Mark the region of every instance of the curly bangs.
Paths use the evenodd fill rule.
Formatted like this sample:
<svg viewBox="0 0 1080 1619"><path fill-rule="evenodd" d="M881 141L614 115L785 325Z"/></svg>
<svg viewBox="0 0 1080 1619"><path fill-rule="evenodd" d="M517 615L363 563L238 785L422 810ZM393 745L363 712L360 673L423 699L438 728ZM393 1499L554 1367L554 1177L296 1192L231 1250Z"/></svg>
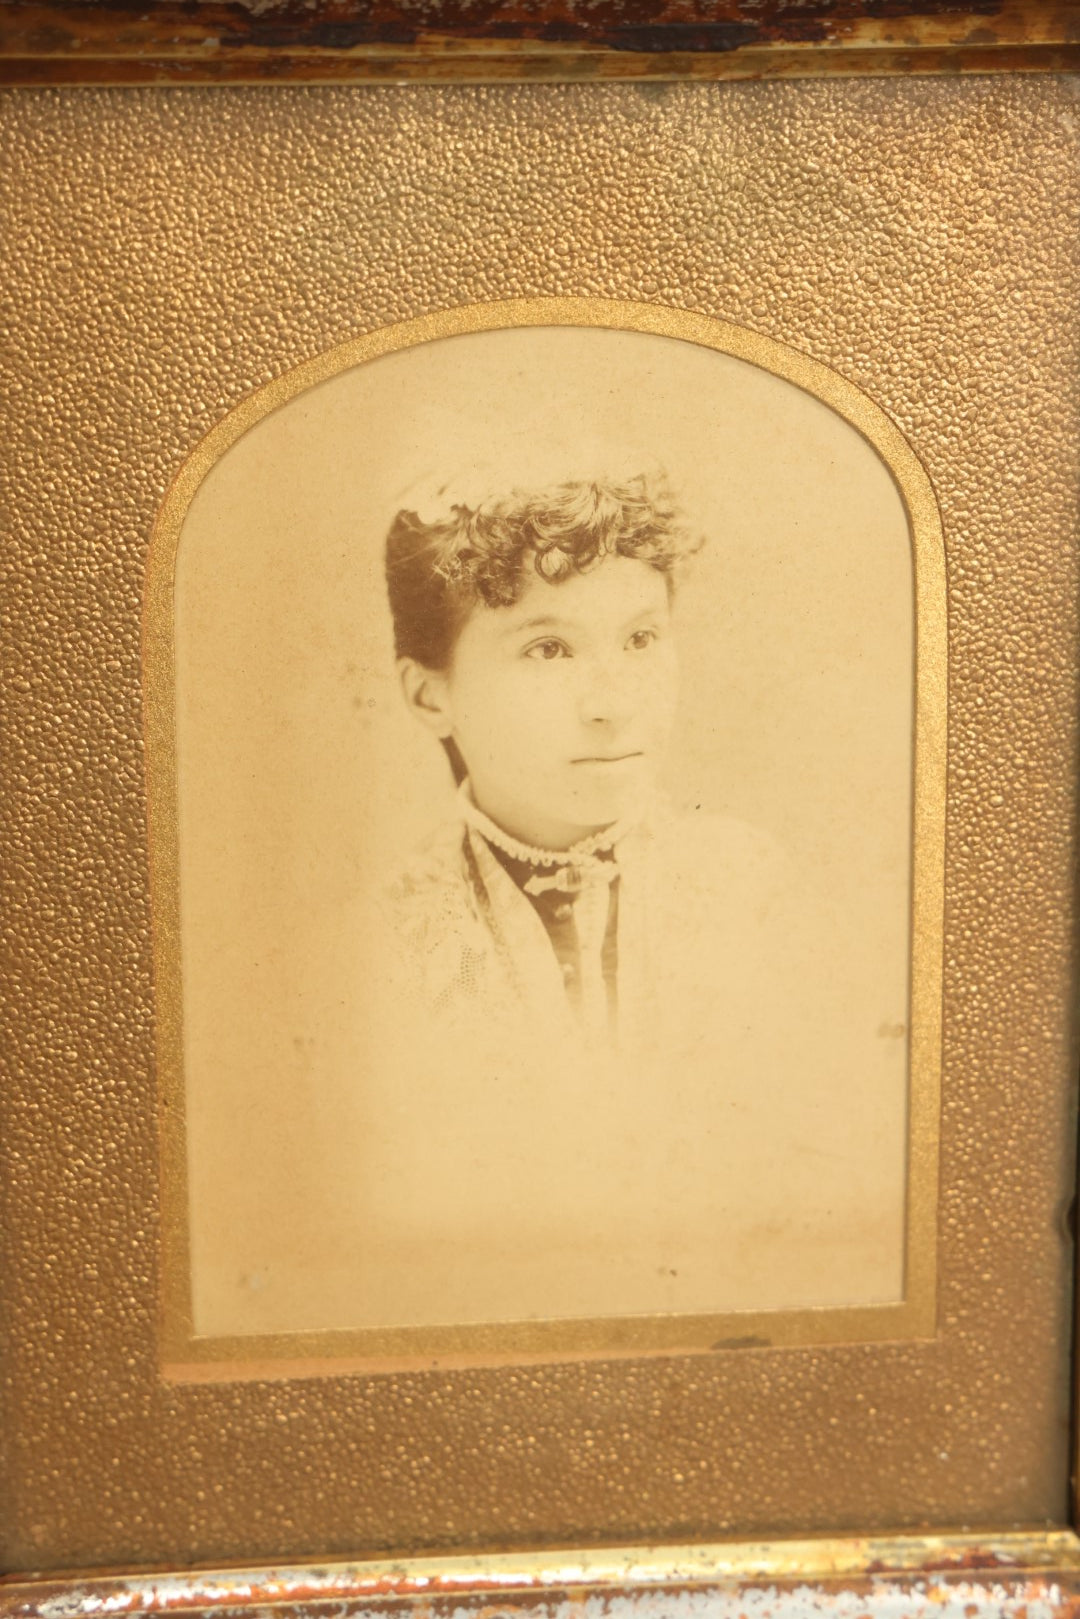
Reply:
<svg viewBox="0 0 1080 1619"><path fill-rule="evenodd" d="M544 580L555 584L576 572L587 572L608 557L623 556L641 560L669 577L700 548L701 540L690 536L665 479L640 475L624 481L570 481L538 491L516 491L472 508L455 504L444 519L426 523L413 511L400 511L393 521L386 542L386 573L397 655L414 658L428 668L446 668L465 618L479 602L491 607L512 606L524 589L530 567Z"/></svg>

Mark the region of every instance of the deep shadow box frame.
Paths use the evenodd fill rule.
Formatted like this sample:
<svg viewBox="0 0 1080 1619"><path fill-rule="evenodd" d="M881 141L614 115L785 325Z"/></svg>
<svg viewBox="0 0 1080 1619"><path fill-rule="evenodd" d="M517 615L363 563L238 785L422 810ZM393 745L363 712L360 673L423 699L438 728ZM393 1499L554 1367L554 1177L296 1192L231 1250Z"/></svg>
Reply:
<svg viewBox="0 0 1080 1619"><path fill-rule="evenodd" d="M1024 74L1080 71L1080 4L1039 0L884 0L614 0L600 7L578 0L480 0L476 5L405 0L132 0L3 0L0 4L0 85L29 87L162 85L682 81L906 75ZM228 1616L379 1614L451 1619L451 1615L612 1615L614 1619L654 1619L678 1613L694 1619L811 1614L892 1616L936 1613L1062 1615L1080 1611L1080 1539L1070 1524L994 1533L947 1533L677 1544L614 1549L325 1562L267 1567L98 1569L67 1574L11 1574L0 1583L0 1616L17 1619L195 1613Z"/></svg>

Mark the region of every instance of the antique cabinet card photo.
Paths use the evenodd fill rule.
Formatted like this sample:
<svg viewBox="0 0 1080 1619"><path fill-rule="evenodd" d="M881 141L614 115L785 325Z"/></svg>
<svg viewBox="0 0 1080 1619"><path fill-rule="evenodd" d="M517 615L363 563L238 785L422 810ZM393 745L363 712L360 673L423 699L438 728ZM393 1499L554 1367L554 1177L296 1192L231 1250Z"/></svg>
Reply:
<svg viewBox="0 0 1080 1619"><path fill-rule="evenodd" d="M170 1223L189 1232L192 1350L252 1337L285 1354L293 1334L332 1333L322 1347L437 1355L440 1350L690 1347L750 1333L765 1341L932 1333L943 796L944 582L940 524L926 474L887 418L841 377L751 333L653 306L541 301L466 308L336 351L254 397L200 445L168 499L152 550L148 714L161 980L176 999L162 1056L186 1130L187 1209L177 1142L170 1142Z"/></svg>

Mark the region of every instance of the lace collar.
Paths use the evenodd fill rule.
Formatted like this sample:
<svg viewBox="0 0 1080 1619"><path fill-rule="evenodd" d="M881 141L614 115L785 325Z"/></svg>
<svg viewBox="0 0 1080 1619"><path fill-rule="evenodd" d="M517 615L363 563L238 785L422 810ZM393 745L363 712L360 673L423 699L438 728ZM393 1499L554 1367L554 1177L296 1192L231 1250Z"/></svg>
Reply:
<svg viewBox="0 0 1080 1619"><path fill-rule="evenodd" d="M618 843L637 823L629 820L618 821L563 850L549 850L522 842L507 834L475 804L467 777L461 784L458 791L459 802L466 824L481 834L487 841L514 861L538 868L565 867L587 867L603 855L612 853Z"/></svg>

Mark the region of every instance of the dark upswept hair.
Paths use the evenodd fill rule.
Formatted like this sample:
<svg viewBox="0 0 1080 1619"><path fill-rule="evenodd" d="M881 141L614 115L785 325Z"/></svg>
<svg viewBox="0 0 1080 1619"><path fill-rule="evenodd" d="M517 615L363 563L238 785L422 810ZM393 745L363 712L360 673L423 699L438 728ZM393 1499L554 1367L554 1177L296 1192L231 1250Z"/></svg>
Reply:
<svg viewBox="0 0 1080 1619"><path fill-rule="evenodd" d="M672 579L677 568L700 548L701 541L691 535L674 501L666 478L642 474L623 480L568 481L540 489L518 489L474 507L453 504L445 517L426 523L412 510L400 510L391 524L386 543L386 575L397 656L413 658L429 669L446 669L465 619L478 603L493 607L513 605L524 589L529 568L551 584L591 569L607 557L622 556L641 560Z"/></svg>

